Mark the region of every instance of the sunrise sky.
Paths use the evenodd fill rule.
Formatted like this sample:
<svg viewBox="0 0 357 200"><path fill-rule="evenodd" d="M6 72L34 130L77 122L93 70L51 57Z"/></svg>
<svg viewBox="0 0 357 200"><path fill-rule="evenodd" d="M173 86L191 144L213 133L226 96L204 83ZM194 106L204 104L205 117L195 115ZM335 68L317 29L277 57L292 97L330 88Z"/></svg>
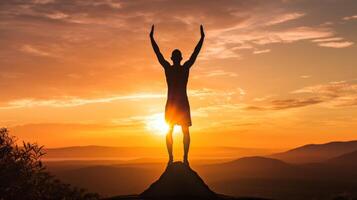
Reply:
<svg viewBox="0 0 357 200"><path fill-rule="evenodd" d="M178 48L182 50L184 59L188 58L199 39L199 24L205 25L206 39L200 54L190 73L189 92L193 124L192 129L192 146L228 146L274 148L288 148L307 143L317 143L335 140L348 140L357 139L357 0L231 0L218 1L196 0L119 0L87 1L69 0L1 0L0 5L0 125L7 128L21 140L32 141L51 147L83 145L134 146L156 146L164 144L164 138L159 128L162 123L166 94L166 85L163 71L156 59L151 47L148 35L152 24L156 26L155 37L165 57L169 60L172 49Z"/></svg>

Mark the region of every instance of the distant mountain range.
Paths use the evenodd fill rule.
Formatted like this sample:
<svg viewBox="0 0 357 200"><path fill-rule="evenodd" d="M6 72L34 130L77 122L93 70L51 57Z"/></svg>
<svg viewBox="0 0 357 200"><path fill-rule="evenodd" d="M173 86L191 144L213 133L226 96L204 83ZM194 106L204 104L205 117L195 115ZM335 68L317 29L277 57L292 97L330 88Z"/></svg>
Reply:
<svg viewBox="0 0 357 200"><path fill-rule="evenodd" d="M252 148L228 147L196 147L191 149L190 154L192 158L199 159L211 158L214 159L231 159L254 156L261 156L278 159L286 162L298 164L307 163L322 162L357 150L357 139L356 141L336 142L331 142L323 144L309 144L286 151L277 153L280 150L274 149ZM54 160L119 160L138 160L143 162L161 159L166 159L167 153L165 148L153 147L118 147L96 146L72 146L74 147L53 148L45 149L46 152L45 159Z"/></svg>
<svg viewBox="0 0 357 200"><path fill-rule="evenodd" d="M341 194L356 198L357 194L357 141L351 141L349 142L334 142L317 145L307 145L291 150L285 152L263 157L261 156L250 156L237 159L227 162L205 164L199 163L193 164L192 167L215 192L235 196L251 196L278 199L304 200L307 199L332 199ZM131 194L137 194L141 192L157 179L163 171L165 167L165 163L133 163L129 164L121 163L87 163L83 162L72 165L72 161L64 162L52 162L48 163L53 173L65 181L81 187L87 188L91 191L97 192L109 196ZM64 168L69 164L72 168ZM59 167L55 166L59 163Z"/></svg>
<svg viewBox="0 0 357 200"><path fill-rule="evenodd" d="M43 159L56 160L116 160L116 159L120 160L139 159L143 161L162 159L166 159L167 155L166 148L162 147L118 147L96 146L72 146L74 147L53 148L45 149L46 154ZM238 157L251 156L258 155L262 156L271 154L280 151L276 149L243 148L237 147L195 147L190 150L191 158L198 159L229 159L231 160Z"/></svg>
<svg viewBox="0 0 357 200"><path fill-rule="evenodd" d="M320 162L337 157L350 152L357 151L357 139L356 141L338 142L331 142L323 144L310 144L295 148L285 152L279 153L274 154L268 157L279 159L291 163L307 163Z"/></svg>
<svg viewBox="0 0 357 200"><path fill-rule="evenodd" d="M347 166L356 167L356 172L357 170L357 150L352 152L344 154L340 156L327 160L326 163L333 164L341 166Z"/></svg>

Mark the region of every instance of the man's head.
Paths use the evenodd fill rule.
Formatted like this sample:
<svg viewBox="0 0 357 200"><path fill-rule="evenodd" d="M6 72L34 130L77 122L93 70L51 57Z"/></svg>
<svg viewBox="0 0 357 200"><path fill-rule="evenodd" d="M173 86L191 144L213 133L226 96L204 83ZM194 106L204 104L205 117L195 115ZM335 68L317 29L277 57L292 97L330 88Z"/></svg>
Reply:
<svg viewBox="0 0 357 200"><path fill-rule="evenodd" d="M172 54L171 59L173 62L174 63L180 63L180 62L182 59L182 55L180 50L178 49L174 49L176 50L173 50Z"/></svg>

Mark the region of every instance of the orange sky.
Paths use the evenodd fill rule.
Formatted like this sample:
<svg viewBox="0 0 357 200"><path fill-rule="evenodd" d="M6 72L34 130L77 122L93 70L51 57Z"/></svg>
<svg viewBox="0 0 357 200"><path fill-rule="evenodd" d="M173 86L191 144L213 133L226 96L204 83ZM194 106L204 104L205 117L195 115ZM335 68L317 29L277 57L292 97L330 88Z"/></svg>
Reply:
<svg viewBox="0 0 357 200"><path fill-rule="evenodd" d="M190 55L199 38L199 25L203 23L206 31L206 40L197 61L191 70L189 84L189 96L193 121L192 131L192 146L229 146L275 148L286 148L309 143L357 139L357 47L357 2L353 0L326 0L323 4L317 0L264 0L206 1L177 0L83 1L35 0L23 2L5 0L0 2L0 125L7 128L21 140L35 141L48 147L71 146L76 145L149 146L163 145L164 138L156 126L162 122L166 95L166 85L163 71L156 59L149 41L148 33L152 24L156 25L155 37L165 57L169 60L172 49L178 48L182 50L184 59Z"/></svg>

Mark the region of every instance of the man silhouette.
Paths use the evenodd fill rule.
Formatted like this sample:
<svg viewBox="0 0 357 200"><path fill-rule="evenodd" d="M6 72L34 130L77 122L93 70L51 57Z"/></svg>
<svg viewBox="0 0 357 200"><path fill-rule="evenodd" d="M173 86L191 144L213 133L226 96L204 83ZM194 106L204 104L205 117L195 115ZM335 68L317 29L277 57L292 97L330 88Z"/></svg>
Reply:
<svg viewBox="0 0 357 200"><path fill-rule="evenodd" d="M168 88L167 102L165 108L165 119L168 124L170 128L166 136L166 143L169 156L169 160L168 165L173 164L173 149L172 151L173 140L172 136L174 125L180 125L183 133L184 152L184 156L183 160L186 165L189 165L188 160L188 155L190 143L189 126L192 125L190 112L190 108L186 90L189 75L189 71L191 67L194 63L199 53L203 43L205 35L203 29L202 24L200 27L201 37L192 54L190 58L183 65L181 64L182 56L181 51L177 49L173 50L171 57L173 63L172 65L167 61L165 59L161 53L157 44L154 39L154 24L152 27L150 34L151 43L160 64L161 64L165 71L166 80Z"/></svg>

